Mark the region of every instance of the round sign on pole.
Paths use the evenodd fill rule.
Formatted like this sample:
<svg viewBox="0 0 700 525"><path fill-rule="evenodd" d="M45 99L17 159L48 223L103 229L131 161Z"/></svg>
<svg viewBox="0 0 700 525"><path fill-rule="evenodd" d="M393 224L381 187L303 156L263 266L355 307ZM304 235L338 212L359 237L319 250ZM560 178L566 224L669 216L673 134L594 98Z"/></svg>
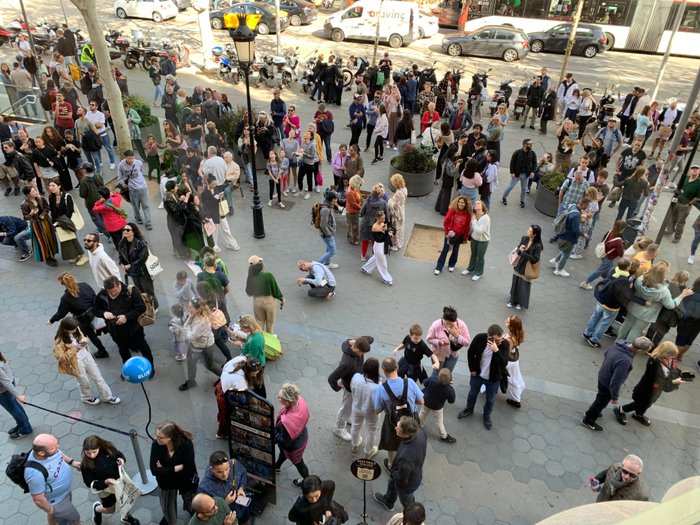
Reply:
<svg viewBox="0 0 700 525"><path fill-rule="evenodd" d="M381 468L379 464L371 459L360 458L352 462L351 467L351 473L358 479L365 481L372 481L378 479L381 475Z"/></svg>

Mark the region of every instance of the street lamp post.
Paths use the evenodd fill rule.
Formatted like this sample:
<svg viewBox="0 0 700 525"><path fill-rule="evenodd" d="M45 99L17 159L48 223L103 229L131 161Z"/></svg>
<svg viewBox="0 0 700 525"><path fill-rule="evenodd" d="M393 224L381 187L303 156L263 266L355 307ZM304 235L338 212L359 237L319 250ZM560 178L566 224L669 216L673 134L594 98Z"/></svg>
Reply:
<svg viewBox="0 0 700 525"><path fill-rule="evenodd" d="M239 15L236 29L229 29L230 36L233 40L238 58L239 66L244 72L249 130L249 135L251 143L251 160L253 175L253 199L251 207L253 211L253 234L256 239L261 239L265 237L262 207L258 187L255 159L254 140L255 129L253 120L249 82L249 72L255 58L255 35L246 23L246 15Z"/></svg>

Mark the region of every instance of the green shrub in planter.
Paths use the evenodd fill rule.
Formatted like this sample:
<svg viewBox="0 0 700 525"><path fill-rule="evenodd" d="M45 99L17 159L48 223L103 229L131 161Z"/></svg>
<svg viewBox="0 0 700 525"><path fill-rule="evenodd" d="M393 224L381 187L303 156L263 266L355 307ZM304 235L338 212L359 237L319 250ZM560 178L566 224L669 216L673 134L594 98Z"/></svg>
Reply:
<svg viewBox="0 0 700 525"><path fill-rule="evenodd" d="M566 173L560 172L554 172L549 174L542 177L539 183L552 192L555 192L563 183L566 177Z"/></svg>
<svg viewBox="0 0 700 525"><path fill-rule="evenodd" d="M224 138L226 148L230 150L235 150L237 145L235 144L236 130L242 121L247 110L247 107L242 105L236 105L231 112L225 114L220 120L217 128L219 132ZM257 115L260 111L256 108L252 108L253 115Z"/></svg>
<svg viewBox="0 0 700 525"><path fill-rule="evenodd" d="M428 173L436 168L436 163L433 157L433 153L432 148L420 145L416 146L408 144L404 149L403 152L391 160L391 165L396 169L403 172L412 173Z"/></svg>
<svg viewBox="0 0 700 525"><path fill-rule="evenodd" d="M151 108L148 102L142 97L135 95L130 95L124 98L124 101L129 103L132 109L136 111L141 118L140 128L144 128L158 124L158 119L151 114Z"/></svg>

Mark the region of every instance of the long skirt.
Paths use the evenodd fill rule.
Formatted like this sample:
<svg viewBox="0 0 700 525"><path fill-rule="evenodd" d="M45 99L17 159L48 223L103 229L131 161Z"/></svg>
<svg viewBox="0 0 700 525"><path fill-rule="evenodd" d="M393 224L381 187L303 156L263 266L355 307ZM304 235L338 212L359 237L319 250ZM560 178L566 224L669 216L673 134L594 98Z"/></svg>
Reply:
<svg viewBox="0 0 700 525"><path fill-rule="evenodd" d="M388 117L389 125L389 130L387 135L386 140L388 144L395 144L396 142L394 135L400 119L398 111L389 114L389 119Z"/></svg>
<svg viewBox="0 0 700 525"><path fill-rule="evenodd" d="M522 377L519 365L519 361L509 361L506 368L509 374L508 383L506 394L507 398L517 402L521 402L521 395L525 385L524 381Z"/></svg>
<svg viewBox="0 0 700 525"><path fill-rule="evenodd" d="M58 251L58 245L56 236L52 224L48 218L44 218L31 221L32 238L32 242L36 261L43 262L50 258L54 258Z"/></svg>
<svg viewBox="0 0 700 525"><path fill-rule="evenodd" d="M530 294L531 282L527 281L518 275L514 274L513 276L510 294L510 302L514 305L520 305L527 310L529 307Z"/></svg>
<svg viewBox="0 0 700 525"><path fill-rule="evenodd" d="M68 261L73 260L80 256L84 253L82 248L79 242L76 237L76 239L67 240L60 243L60 249L62 258L64 261Z"/></svg>

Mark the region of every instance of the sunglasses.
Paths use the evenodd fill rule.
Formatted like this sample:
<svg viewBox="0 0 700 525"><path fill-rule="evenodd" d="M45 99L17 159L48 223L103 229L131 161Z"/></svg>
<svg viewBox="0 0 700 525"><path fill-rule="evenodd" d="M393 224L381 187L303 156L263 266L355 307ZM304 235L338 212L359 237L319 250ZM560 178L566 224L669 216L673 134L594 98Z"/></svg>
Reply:
<svg viewBox="0 0 700 525"><path fill-rule="evenodd" d="M132 232L134 231L130 228L125 228L124 227L123 232Z"/></svg>
<svg viewBox="0 0 700 525"><path fill-rule="evenodd" d="M229 460L230 459L226 456L224 456L218 459L213 462L213 465L217 466L220 465L227 463Z"/></svg>
<svg viewBox="0 0 700 525"><path fill-rule="evenodd" d="M631 472L624 468L621 468L621 472L622 474L627 476L632 479L636 479L638 476L638 474Z"/></svg>
<svg viewBox="0 0 700 525"><path fill-rule="evenodd" d="M86 243L93 243L97 241L93 239L92 239L85 238L84 241Z"/></svg>

